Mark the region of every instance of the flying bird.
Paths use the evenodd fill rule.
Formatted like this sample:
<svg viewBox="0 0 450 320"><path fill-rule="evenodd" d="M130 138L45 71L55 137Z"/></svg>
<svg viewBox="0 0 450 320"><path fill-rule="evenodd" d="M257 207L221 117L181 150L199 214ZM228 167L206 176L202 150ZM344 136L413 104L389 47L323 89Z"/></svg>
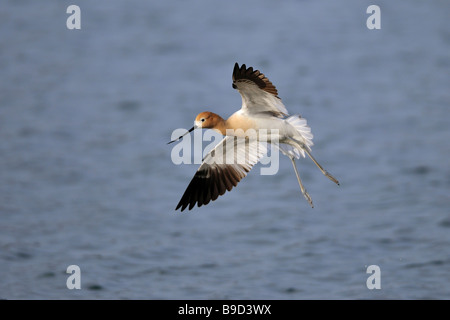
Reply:
<svg viewBox="0 0 450 320"><path fill-rule="evenodd" d="M244 64L240 66L235 63L232 75L232 87L238 90L242 98L242 104L241 109L234 113L226 120L214 113L208 111L198 114L191 129L182 136L168 143L175 142L195 129L208 128L216 130L225 136L206 156L188 186L175 209L183 211L188 207L190 211L197 203L199 207L217 199L221 195L235 187L247 174L251 169L267 152L266 142L273 144L285 155L291 160L302 193L312 208L313 202L302 182L295 161L306 154L315 164L325 176L338 185L339 181L323 168L311 154L311 149L313 136L306 120L299 115L290 115L279 96L276 88L263 73ZM235 161L223 161L223 157L230 157ZM257 134L250 137L246 132L252 132Z"/></svg>

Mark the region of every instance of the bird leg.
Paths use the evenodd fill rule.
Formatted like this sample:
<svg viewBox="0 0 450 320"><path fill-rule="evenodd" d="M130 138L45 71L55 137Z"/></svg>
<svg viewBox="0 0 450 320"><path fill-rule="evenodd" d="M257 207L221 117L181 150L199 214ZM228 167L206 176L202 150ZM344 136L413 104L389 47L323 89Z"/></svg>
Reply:
<svg viewBox="0 0 450 320"><path fill-rule="evenodd" d="M306 145L294 139L289 137L289 139L290 139L298 145L310 158L325 176L338 185L340 185L339 181L335 178L320 165L314 157L313 157L308 148Z"/></svg>
<svg viewBox="0 0 450 320"><path fill-rule="evenodd" d="M339 181L334 177L327 171L323 168L306 148L304 148L304 150L311 159L321 171L325 176L338 185L340 185Z"/></svg>
<svg viewBox="0 0 450 320"><path fill-rule="evenodd" d="M293 156L289 156L290 159L293 165L297 178L301 191L304 196L311 206L312 208L314 207L313 204L312 200L310 196L303 185L299 174L296 166L295 159Z"/></svg>

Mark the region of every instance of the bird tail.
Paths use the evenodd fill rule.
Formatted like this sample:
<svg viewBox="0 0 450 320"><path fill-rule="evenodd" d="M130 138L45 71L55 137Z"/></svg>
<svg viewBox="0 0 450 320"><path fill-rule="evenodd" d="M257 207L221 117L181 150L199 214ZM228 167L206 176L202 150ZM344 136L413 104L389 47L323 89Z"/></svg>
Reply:
<svg viewBox="0 0 450 320"><path fill-rule="evenodd" d="M311 129L307 124L307 120L303 118L299 115L293 115L289 117L286 120L296 131L301 138L295 137L295 140L298 140L302 142L307 147L310 152L311 150L311 146L313 146L313 134L311 133ZM305 154L303 149L299 150L303 157L305 157Z"/></svg>

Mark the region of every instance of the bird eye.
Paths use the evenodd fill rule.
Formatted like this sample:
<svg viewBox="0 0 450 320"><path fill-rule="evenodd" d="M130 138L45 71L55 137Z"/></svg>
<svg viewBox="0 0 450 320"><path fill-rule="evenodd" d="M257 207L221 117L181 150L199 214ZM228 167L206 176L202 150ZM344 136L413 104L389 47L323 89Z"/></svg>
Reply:
<svg viewBox="0 0 450 320"><path fill-rule="evenodd" d="M205 120L205 118L203 118L202 117L201 122L204 122Z"/></svg>

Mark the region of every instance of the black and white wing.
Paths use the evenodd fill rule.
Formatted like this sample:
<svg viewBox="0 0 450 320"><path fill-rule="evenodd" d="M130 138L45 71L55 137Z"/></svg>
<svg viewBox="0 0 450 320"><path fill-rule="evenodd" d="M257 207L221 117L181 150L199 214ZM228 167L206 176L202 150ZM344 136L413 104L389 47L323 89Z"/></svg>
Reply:
<svg viewBox="0 0 450 320"><path fill-rule="evenodd" d="M265 144L253 139L248 139L231 136L227 136L212 149L205 157L202 163L192 179L177 206L175 210L181 208L181 212L187 207L191 210L197 202L198 207L199 207L217 199L221 195L235 187L247 174L251 169L267 152L267 148Z"/></svg>
<svg viewBox="0 0 450 320"><path fill-rule="evenodd" d="M247 68L244 63L240 68L237 62L235 64L232 77L233 81L232 87L238 90L242 97L242 110L247 113L253 114L262 113L268 113L281 118L287 116L288 112L278 95L277 89L269 80L265 75L258 70L255 70L251 67Z"/></svg>

